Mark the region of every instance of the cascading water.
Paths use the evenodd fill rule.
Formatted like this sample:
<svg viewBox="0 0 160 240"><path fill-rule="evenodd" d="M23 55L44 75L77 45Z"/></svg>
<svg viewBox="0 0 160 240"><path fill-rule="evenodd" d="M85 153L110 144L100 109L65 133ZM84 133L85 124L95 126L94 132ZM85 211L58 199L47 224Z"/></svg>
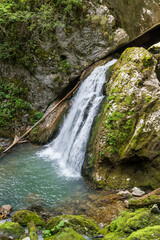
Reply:
<svg viewBox="0 0 160 240"><path fill-rule="evenodd" d="M94 71L84 81L80 86L79 89L73 99L72 105L66 117L58 135L51 143L46 146L44 150L38 153L43 158L53 162L53 164L59 164L59 174L68 177L80 177L81 173L81 169L84 159L87 145L93 121L97 113L103 98L103 87L106 80L106 73L109 67L116 62L115 58L104 66L100 66L94 69Z"/></svg>

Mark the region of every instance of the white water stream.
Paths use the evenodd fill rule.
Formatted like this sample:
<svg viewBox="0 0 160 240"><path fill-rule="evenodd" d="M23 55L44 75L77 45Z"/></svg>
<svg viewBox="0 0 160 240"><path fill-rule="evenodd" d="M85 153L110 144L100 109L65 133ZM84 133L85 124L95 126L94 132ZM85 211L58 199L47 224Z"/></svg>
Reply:
<svg viewBox="0 0 160 240"><path fill-rule="evenodd" d="M98 112L100 105L104 97L103 94L103 87L106 81L106 73L109 67L116 62L115 58L104 66L100 66L94 69L90 76L86 78L80 86L76 94L73 99L71 107L61 127L58 135L50 144L46 145L44 149L38 153L39 156L44 158L47 161L52 161L53 165L59 165L59 174L68 177L76 177L76 178L81 176L81 169L84 159L87 145L93 121L95 117Z"/></svg>

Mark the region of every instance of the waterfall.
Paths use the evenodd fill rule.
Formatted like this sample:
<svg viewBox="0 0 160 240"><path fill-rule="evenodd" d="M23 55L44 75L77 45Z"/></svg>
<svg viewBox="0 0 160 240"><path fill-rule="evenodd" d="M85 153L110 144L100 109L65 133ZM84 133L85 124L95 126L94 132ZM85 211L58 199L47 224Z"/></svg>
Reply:
<svg viewBox="0 0 160 240"><path fill-rule="evenodd" d="M81 169L84 159L87 145L93 121L95 117L98 112L100 105L104 97L103 94L103 87L106 81L106 73L109 67L117 61L114 59L106 64L107 65L97 67L93 71L81 84L77 92L72 101L71 107L61 127L58 135L50 144L46 145L44 150L38 154L46 160L53 161L54 166L56 163L59 167L59 174L68 177L81 177Z"/></svg>

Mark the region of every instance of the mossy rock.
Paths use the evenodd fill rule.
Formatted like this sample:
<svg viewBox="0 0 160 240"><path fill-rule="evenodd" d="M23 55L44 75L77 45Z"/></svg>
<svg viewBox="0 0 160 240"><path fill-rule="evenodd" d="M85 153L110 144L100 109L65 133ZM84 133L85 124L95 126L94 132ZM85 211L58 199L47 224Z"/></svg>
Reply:
<svg viewBox="0 0 160 240"><path fill-rule="evenodd" d="M152 240L150 239L156 240L160 239L160 226L156 225L158 226L147 227L143 229L139 230L138 231L131 234L126 240Z"/></svg>
<svg viewBox="0 0 160 240"><path fill-rule="evenodd" d="M112 239L117 240L122 240L126 239L126 235L122 233L110 233L106 235L103 239L104 240L114 240Z"/></svg>
<svg viewBox="0 0 160 240"><path fill-rule="evenodd" d="M71 228L65 228L63 231L51 237L45 238L47 240L54 240L52 239L57 240L85 240L85 238L79 234L74 230Z"/></svg>
<svg viewBox="0 0 160 240"><path fill-rule="evenodd" d="M115 239L126 239L133 240L144 239L142 238L128 238L139 232L141 233L140 230L144 230L149 228L153 228L154 230L154 226L160 225L160 215L151 213L151 210L147 208L143 208L133 211L129 210L125 212L122 213L121 216L114 221L110 223L110 225L105 228L104 229L99 231L100 234L104 234L105 235L104 240ZM150 239L148 238L143 238L146 239ZM157 238L152 238L155 239Z"/></svg>
<svg viewBox="0 0 160 240"><path fill-rule="evenodd" d="M29 222L27 226L28 227L30 240L38 240L37 229L34 223L35 222Z"/></svg>
<svg viewBox="0 0 160 240"><path fill-rule="evenodd" d="M56 227L59 223L63 221L64 223L64 228L66 227L70 227L80 234L90 235L94 235L95 234L99 231L99 227L98 226L93 220L89 219L86 217L81 215L77 216L71 215L62 215L60 216L54 217L50 220L48 221L47 225L47 229L52 229Z"/></svg>
<svg viewBox="0 0 160 240"><path fill-rule="evenodd" d="M21 225L23 226L27 226L28 223L32 221L36 226L40 226L44 227L45 225L45 223L41 217L35 213L31 211L27 210L19 210L21 211L17 211L13 216L12 220L13 222L17 222Z"/></svg>
<svg viewBox="0 0 160 240"><path fill-rule="evenodd" d="M8 222L6 222L0 225L0 240L1 238L4 239L11 238L12 236L12 239L16 239L20 238L21 235L24 234L25 231L23 227L18 223Z"/></svg>
<svg viewBox="0 0 160 240"><path fill-rule="evenodd" d="M127 188L131 188L135 186L153 189L159 187L160 175L159 176L160 166L159 148L160 138L159 117L160 115L159 82L155 73L155 68L157 63L154 57L146 49L142 48L132 47L125 50L114 66L113 73L107 83L106 88L107 96L105 106L101 111L101 120L95 125L97 130L93 141L92 136L88 146L87 155L83 165L83 174L93 180L96 186L100 188L112 189Z"/></svg>
<svg viewBox="0 0 160 240"><path fill-rule="evenodd" d="M128 208L136 208L147 207L151 205L156 204L160 205L160 196L158 195L153 195L149 196L147 198L141 199L133 199L129 200L128 206L130 207Z"/></svg>

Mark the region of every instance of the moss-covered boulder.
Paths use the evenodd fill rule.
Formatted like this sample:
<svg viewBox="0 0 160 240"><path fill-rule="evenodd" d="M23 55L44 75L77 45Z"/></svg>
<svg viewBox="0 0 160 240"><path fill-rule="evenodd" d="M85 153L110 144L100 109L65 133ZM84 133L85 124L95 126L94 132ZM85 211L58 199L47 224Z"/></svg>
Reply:
<svg viewBox="0 0 160 240"><path fill-rule="evenodd" d="M107 85L106 92L107 92L106 105L103 112L94 142L92 138L92 144L89 144L89 153L83 167L83 173L91 178L99 186L104 186L116 189L137 186L150 187L154 188L159 187L160 175L160 156L159 152L160 146L160 127L159 123L160 119L160 100L159 95L160 89L160 85L155 71L157 62L155 58L148 51L143 48L127 48L122 54L120 58L115 65L113 73Z"/></svg>
<svg viewBox="0 0 160 240"><path fill-rule="evenodd" d="M18 223L8 222L6 222L0 225L0 239L19 239L22 234L24 234L25 231L23 227Z"/></svg>
<svg viewBox="0 0 160 240"><path fill-rule="evenodd" d="M158 224L157 226L149 227L143 228L145 229L138 230L138 231L131 234L127 239L128 240L149 240L153 239L155 240L160 239L160 227Z"/></svg>
<svg viewBox="0 0 160 240"><path fill-rule="evenodd" d="M38 240L37 228L36 227L33 221L31 223L30 221L27 225L29 233L30 240Z"/></svg>
<svg viewBox="0 0 160 240"><path fill-rule="evenodd" d="M140 239L142 240L143 238L133 238L139 234L139 236L144 235L143 237L145 236L144 232L148 233L147 232L149 233L149 229L151 230L150 234L154 235L154 231L157 235L158 231L158 230L157 226L160 225L160 215L158 214L151 213L151 210L147 208L144 208L133 211L134 210L131 210L122 213L121 216L114 221L110 223L111 224L102 230L100 230L100 233L104 235L104 240L108 240L115 239L113 240L123 239L136 240ZM150 238L145 238L144 239L148 239ZM155 239L157 238L152 238Z"/></svg>
<svg viewBox="0 0 160 240"><path fill-rule="evenodd" d="M31 211L27 210L19 210L21 211L17 211L13 216L12 220L13 222L17 222L21 225L23 226L27 226L28 223L32 221L37 226L43 226L41 227L45 226L45 223L41 217L35 213Z"/></svg>
<svg viewBox="0 0 160 240"><path fill-rule="evenodd" d="M55 226L62 226L63 224L63 228L68 227L70 227L80 234L91 235L92 235L96 234L99 230L99 228L97 224L92 220L86 217L81 215L77 216L71 215L62 215L60 216L54 217L49 220L47 224L47 229L54 229L58 231L62 228L60 227L55 228L57 227Z"/></svg>
<svg viewBox="0 0 160 240"><path fill-rule="evenodd" d="M57 234L47 238L44 239L48 240L85 240L85 238L79 234L74 230L71 228L65 228L63 231Z"/></svg>

